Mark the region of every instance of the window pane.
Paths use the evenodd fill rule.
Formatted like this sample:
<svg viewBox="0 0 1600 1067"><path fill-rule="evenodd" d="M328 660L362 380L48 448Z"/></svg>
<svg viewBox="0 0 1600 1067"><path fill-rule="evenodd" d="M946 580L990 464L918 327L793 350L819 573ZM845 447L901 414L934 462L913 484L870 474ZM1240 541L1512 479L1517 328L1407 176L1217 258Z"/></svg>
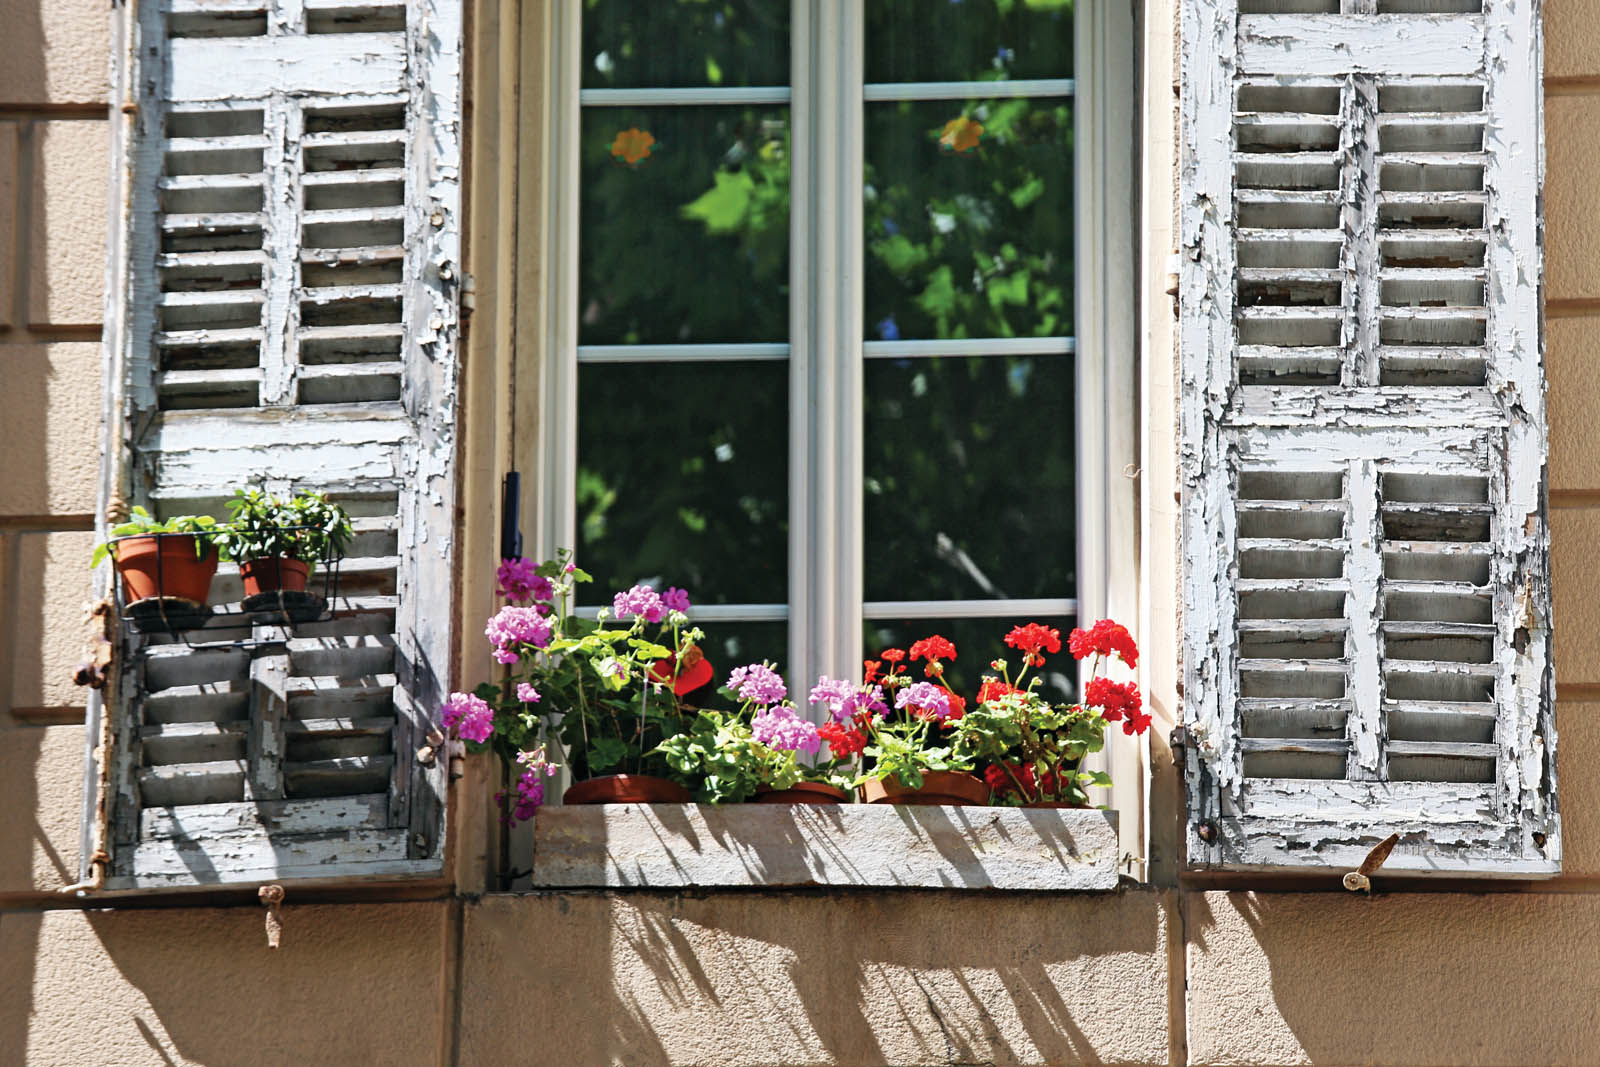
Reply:
<svg viewBox="0 0 1600 1067"><path fill-rule="evenodd" d="M785 674L787 655L787 622L701 622L696 624L707 633L701 647L714 669L714 682L689 698L699 706L727 707L737 703L716 693L716 689L724 686L731 671L747 664L765 661L775 663L780 674ZM792 689L798 684L795 679L785 677ZM804 694L798 699L804 703Z"/></svg>
<svg viewBox="0 0 1600 1067"><path fill-rule="evenodd" d="M695 603L785 603L787 599L787 407L788 365L783 362L723 364L591 364L580 366L578 408L577 560L596 580L584 593L590 603L608 603L613 592L643 581L662 589L672 584L686 589Z"/></svg>
<svg viewBox="0 0 1600 1067"><path fill-rule="evenodd" d="M583 15L583 88L720 86L729 87L785 85L789 84L790 0L675 0L589 0Z"/></svg>
<svg viewBox="0 0 1600 1067"><path fill-rule="evenodd" d="M1020 654L1004 645L1004 637L1014 626L1037 622L1060 630L1062 645L1061 653L1049 656L1043 671L1047 696L1053 700L1074 700L1076 685L1076 663L1067 651L1067 637L1076 620L1067 617L964 619L869 620L864 624L864 658L877 658L883 649L893 647L908 651L912 642L936 633L950 640L957 649L957 660L946 665L946 680L952 688L970 702L974 700L983 674L997 674L989 665L995 659L1006 659L1014 679L1022 664ZM914 678L922 680L924 663L907 664Z"/></svg>
<svg viewBox="0 0 1600 1067"><path fill-rule="evenodd" d="M582 117L582 172L579 304L579 344L767 342L788 339L789 132L787 108L708 107L632 109L585 108Z"/></svg>
<svg viewBox="0 0 1600 1067"><path fill-rule="evenodd" d="M1073 0L875 0L867 5L866 82L950 81L1072 77L1073 67Z"/></svg>
<svg viewBox="0 0 1600 1067"><path fill-rule="evenodd" d="M1071 101L1059 99L1018 99L961 104L955 101L877 103L866 105L865 274L866 340L1072 335L1073 331L1073 137Z"/></svg>
<svg viewBox="0 0 1600 1067"><path fill-rule="evenodd" d="M867 359L865 370L865 584L867 601L1065 597L1075 593L1074 363L1070 356L990 357Z"/></svg>

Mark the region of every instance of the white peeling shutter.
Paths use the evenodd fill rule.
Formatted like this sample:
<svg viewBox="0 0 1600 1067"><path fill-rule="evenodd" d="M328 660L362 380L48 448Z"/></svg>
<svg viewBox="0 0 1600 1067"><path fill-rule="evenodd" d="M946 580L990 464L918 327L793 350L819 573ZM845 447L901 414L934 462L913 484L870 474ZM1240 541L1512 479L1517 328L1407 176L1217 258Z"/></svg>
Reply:
<svg viewBox="0 0 1600 1067"><path fill-rule="evenodd" d="M109 389L125 446L105 478L106 503L145 503L159 514L209 512L224 519L223 500L240 484L322 489L354 514L358 537L340 569L335 619L282 629L266 625L192 630L183 638L126 634L107 706L114 742L107 785L109 889L227 884L298 878L438 876L442 869L445 760L417 762L450 669L459 242L460 8L453 0L161 0L139 5L122 76L136 110L121 133L130 216L113 264ZM212 596L238 610L239 578L225 565ZM98 783L90 780L90 841Z"/></svg>
<svg viewBox="0 0 1600 1067"><path fill-rule="evenodd" d="M1402 835L1386 869L1521 877L1560 870L1549 620L1541 311L1541 40L1537 0L1190 0L1184 6L1181 319L1185 710L1190 863L1215 868L1353 867L1385 836Z"/></svg>

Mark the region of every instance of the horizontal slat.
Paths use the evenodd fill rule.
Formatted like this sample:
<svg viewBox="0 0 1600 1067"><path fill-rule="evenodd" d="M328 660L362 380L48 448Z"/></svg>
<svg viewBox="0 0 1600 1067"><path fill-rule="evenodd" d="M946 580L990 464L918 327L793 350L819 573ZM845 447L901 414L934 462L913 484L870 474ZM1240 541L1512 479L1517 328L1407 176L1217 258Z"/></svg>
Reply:
<svg viewBox="0 0 1600 1067"><path fill-rule="evenodd" d="M418 861L407 859L407 830L395 829L357 829L320 834L253 835L195 840L151 840L136 845L131 858L130 883L142 887L184 887L199 884L251 884L293 877L333 879L368 876L437 876L439 860ZM128 883L112 879L107 885L112 889L125 887Z"/></svg>
<svg viewBox="0 0 1600 1067"><path fill-rule="evenodd" d="M351 677L394 673L395 639L388 635L363 635L351 637L297 638L287 642L293 673L316 676Z"/></svg>
<svg viewBox="0 0 1600 1067"><path fill-rule="evenodd" d="M372 168L359 170L349 170L317 171L304 173L300 179L303 186L314 187L349 185L388 184L405 181L406 173L403 168Z"/></svg>
<svg viewBox="0 0 1600 1067"><path fill-rule="evenodd" d="M166 213L159 216L159 225L166 232L199 231L226 229L263 228L265 223L265 215L260 212L204 212L200 213Z"/></svg>
<svg viewBox="0 0 1600 1067"><path fill-rule="evenodd" d="M404 375L405 363L397 361L369 362L304 365L297 368L296 373L297 377L303 380L338 380L388 376L399 377Z"/></svg>
<svg viewBox="0 0 1600 1067"><path fill-rule="evenodd" d="M248 714L250 683L245 677L210 683L174 686L146 695L143 699L143 721L151 723L212 722L245 718Z"/></svg>
<svg viewBox="0 0 1600 1067"><path fill-rule="evenodd" d="M1392 77L1415 75L1473 75L1482 71L1485 53L1483 16L1459 15L1408 15L1395 21L1404 25L1404 32L1374 33L1373 25L1381 21L1368 15L1310 14L1244 14L1238 18L1238 69L1245 74L1293 72L1297 76L1326 76L1368 73Z"/></svg>
<svg viewBox="0 0 1600 1067"><path fill-rule="evenodd" d="M384 145L402 143L405 135L403 128L394 129L308 133L302 139L302 147L307 148Z"/></svg>
<svg viewBox="0 0 1600 1067"><path fill-rule="evenodd" d="M1239 672L1293 672L1313 674L1343 674L1348 668L1342 660L1314 659L1240 658L1239 663Z"/></svg>
<svg viewBox="0 0 1600 1067"><path fill-rule="evenodd" d="M302 224L306 226L335 224L398 221L404 218L405 209L403 205L323 209L302 211Z"/></svg>
<svg viewBox="0 0 1600 1067"><path fill-rule="evenodd" d="M142 807L168 807L180 805L221 803L242 800L247 765L241 760L223 760L219 761L151 767L138 770L137 777Z"/></svg>
<svg viewBox="0 0 1600 1067"><path fill-rule="evenodd" d="M184 191L234 189L258 187L263 184L263 176L260 172L231 174L192 174L163 177L158 179L158 188L164 191Z"/></svg>
<svg viewBox="0 0 1600 1067"><path fill-rule="evenodd" d="M143 726L139 730L145 764L152 766L160 765L189 766L243 758L248 723L242 720L227 722L196 722Z"/></svg>
<svg viewBox="0 0 1600 1067"><path fill-rule="evenodd" d="M164 150L170 153L192 154L209 152L266 149L269 144L268 138L260 133L228 136L167 138L163 144Z"/></svg>
<svg viewBox="0 0 1600 1067"><path fill-rule="evenodd" d="M166 96L176 102L326 92L331 85L351 96L399 93L406 88L406 35L402 32L295 36L292 51L286 54L281 37L172 39L167 42L168 51Z"/></svg>
<svg viewBox="0 0 1600 1067"><path fill-rule="evenodd" d="M233 838L252 838L262 834L284 835L318 833L356 829L382 829L387 818L388 798L384 792L352 796L295 800L267 800L226 804L147 808L140 812L140 839L171 838L215 841Z"/></svg>
<svg viewBox="0 0 1600 1067"><path fill-rule="evenodd" d="M1241 750L1247 753L1300 753L1326 755L1343 755L1348 752L1349 742L1343 738L1294 738L1272 737L1245 737L1240 739Z"/></svg>
<svg viewBox="0 0 1600 1067"><path fill-rule="evenodd" d="M286 791L296 797L343 795L381 790L386 788L394 763L393 755L383 754L282 763L282 772Z"/></svg>
<svg viewBox="0 0 1600 1067"><path fill-rule="evenodd" d="M1452 759L1492 760L1497 758L1499 753L1498 746L1489 743L1433 742L1405 741L1390 740L1384 745L1390 756L1408 756Z"/></svg>
<svg viewBox="0 0 1600 1067"><path fill-rule="evenodd" d="M303 287L297 291L300 302L320 305L343 301L384 300L398 300L403 296L404 286L398 283L317 287Z"/></svg>
<svg viewBox="0 0 1600 1067"><path fill-rule="evenodd" d="M157 377L157 386L167 388L186 388L240 386L258 383L261 377L260 367L243 367L191 370L176 370L160 372Z"/></svg>
<svg viewBox="0 0 1600 1067"><path fill-rule="evenodd" d="M1501 671L1497 664L1433 660L1411 660L1390 658L1385 661L1385 672L1391 674L1422 675L1446 675L1479 678L1495 678Z"/></svg>
<svg viewBox="0 0 1600 1067"><path fill-rule="evenodd" d="M163 348L259 344L265 332L259 327L183 330L158 332L154 339L157 346Z"/></svg>

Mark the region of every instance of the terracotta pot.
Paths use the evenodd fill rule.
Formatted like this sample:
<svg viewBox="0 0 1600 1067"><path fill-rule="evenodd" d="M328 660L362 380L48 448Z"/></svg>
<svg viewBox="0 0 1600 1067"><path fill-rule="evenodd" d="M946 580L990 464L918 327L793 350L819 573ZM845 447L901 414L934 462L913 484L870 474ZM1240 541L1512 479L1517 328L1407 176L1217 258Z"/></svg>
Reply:
<svg viewBox="0 0 1600 1067"><path fill-rule="evenodd" d="M983 806L990 802L990 790L987 784L975 776L960 772L931 771L923 773L923 788L914 790L903 785L897 777L871 780L860 787L861 797L865 803L876 804Z"/></svg>
<svg viewBox="0 0 1600 1067"><path fill-rule="evenodd" d="M758 788L751 802L765 804L833 805L847 802L850 796L844 791L826 783L802 781L787 789Z"/></svg>
<svg viewBox="0 0 1600 1067"><path fill-rule="evenodd" d="M244 596L250 597L273 592L304 592L307 586L310 568L306 562L288 557L269 557L249 560L240 564L240 574L243 582Z"/></svg>
<svg viewBox="0 0 1600 1067"><path fill-rule="evenodd" d="M562 803L569 805L625 803L689 803L692 798L688 790L665 778L647 775L616 774L600 776L575 783L563 794Z"/></svg>
<svg viewBox="0 0 1600 1067"><path fill-rule="evenodd" d="M204 606L208 601L211 581L218 567L218 554L208 546L204 558L196 556L196 537L152 537L123 538L113 542L112 555L123 582L124 598L129 604L154 597L178 598Z"/></svg>

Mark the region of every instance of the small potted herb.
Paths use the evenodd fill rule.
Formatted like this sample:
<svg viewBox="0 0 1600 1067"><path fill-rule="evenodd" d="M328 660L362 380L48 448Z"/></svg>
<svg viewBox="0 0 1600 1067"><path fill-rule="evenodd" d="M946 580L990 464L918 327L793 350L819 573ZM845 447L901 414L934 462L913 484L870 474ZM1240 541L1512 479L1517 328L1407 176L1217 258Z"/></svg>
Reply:
<svg viewBox="0 0 1600 1067"><path fill-rule="evenodd" d="M209 597L210 584L218 565L218 528L212 516L178 516L163 521L155 518L143 507L133 506L129 521L110 528L111 539L94 547L90 566L97 566L110 557L122 579L125 602L130 605L154 598L176 598L203 608Z"/></svg>
<svg viewBox="0 0 1600 1067"><path fill-rule="evenodd" d="M354 535L348 514L318 491L303 491L285 502L254 488L239 490L228 504L232 519L217 536L218 546L226 557L238 562L246 599L265 593L284 592L304 592L314 563L342 553Z"/></svg>

